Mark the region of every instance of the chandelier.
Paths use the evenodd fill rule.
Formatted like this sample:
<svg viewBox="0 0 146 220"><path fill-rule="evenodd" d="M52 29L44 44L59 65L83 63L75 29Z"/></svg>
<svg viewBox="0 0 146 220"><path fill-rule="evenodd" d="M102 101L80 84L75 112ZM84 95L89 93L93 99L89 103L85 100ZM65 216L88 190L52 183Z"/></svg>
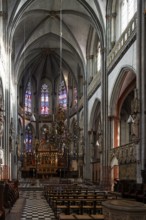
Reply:
<svg viewBox="0 0 146 220"><path fill-rule="evenodd" d="M43 132L44 134L40 141L36 140L36 148L38 148L38 145L46 145L46 148L50 146L52 150L58 150L58 153L64 155L68 149L72 139L71 134L69 131L65 122L66 118L66 114L64 110L60 105L57 112L54 116L53 114L53 119L48 128L44 128Z"/></svg>

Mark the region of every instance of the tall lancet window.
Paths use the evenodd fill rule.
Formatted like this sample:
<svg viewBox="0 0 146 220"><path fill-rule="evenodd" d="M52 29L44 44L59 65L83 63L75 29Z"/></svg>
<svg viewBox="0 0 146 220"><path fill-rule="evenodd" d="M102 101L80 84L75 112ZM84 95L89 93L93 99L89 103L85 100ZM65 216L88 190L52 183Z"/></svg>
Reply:
<svg viewBox="0 0 146 220"><path fill-rule="evenodd" d="M25 130L25 146L26 152L32 152L32 141L33 137L32 126L30 125L28 125Z"/></svg>
<svg viewBox="0 0 146 220"><path fill-rule="evenodd" d="M74 87L73 92L73 104L76 108L77 106L77 89L78 88Z"/></svg>
<svg viewBox="0 0 146 220"><path fill-rule="evenodd" d="M97 67L98 73L101 69L101 51L100 42L98 45L97 59Z"/></svg>
<svg viewBox="0 0 146 220"><path fill-rule="evenodd" d="M49 89L47 84L43 84L41 88L41 115L48 115L49 113Z"/></svg>
<svg viewBox="0 0 146 220"><path fill-rule="evenodd" d="M31 82L29 81L27 85L27 87L25 93L25 112L27 113L31 113L32 111L32 93Z"/></svg>
<svg viewBox="0 0 146 220"><path fill-rule="evenodd" d="M138 1L132 0L121 0L120 6L121 14L120 12L121 28L121 34L124 31L127 26L129 22L132 18L137 9L137 4L136 2Z"/></svg>
<svg viewBox="0 0 146 220"><path fill-rule="evenodd" d="M121 7L120 5L121 9L121 34L123 32L127 25L128 20L128 16L127 11L128 5L127 0L123 0L121 3Z"/></svg>
<svg viewBox="0 0 146 220"><path fill-rule="evenodd" d="M67 93L64 80L63 79L60 83L59 88L59 104L65 111L67 108Z"/></svg>

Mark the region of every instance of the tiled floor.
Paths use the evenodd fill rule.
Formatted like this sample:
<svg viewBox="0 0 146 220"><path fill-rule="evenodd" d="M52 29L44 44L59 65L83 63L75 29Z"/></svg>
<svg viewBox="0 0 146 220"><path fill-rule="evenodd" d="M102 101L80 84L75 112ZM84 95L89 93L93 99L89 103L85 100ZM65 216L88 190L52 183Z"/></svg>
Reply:
<svg viewBox="0 0 146 220"><path fill-rule="evenodd" d="M54 214L52 210L49 206L49 205L45 199L42 191L21 191L20 193L20 197L26 198L26 203L23 209L21 217L21 220L55 220Z"/></svg>

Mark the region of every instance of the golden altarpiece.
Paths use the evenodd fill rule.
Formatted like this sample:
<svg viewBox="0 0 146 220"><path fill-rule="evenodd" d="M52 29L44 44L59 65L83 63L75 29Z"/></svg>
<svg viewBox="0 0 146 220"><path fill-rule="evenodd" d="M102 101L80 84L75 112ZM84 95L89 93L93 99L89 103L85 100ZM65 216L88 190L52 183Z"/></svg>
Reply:
<svg viewBox="0 0 146 220"><path fill-rule="evenodd" d="M39 139L35 139L33 146L33 151L31 152L24 152L23 155L21 172L23 177L30 177L47 178L50 176L62 175L58 171L65 170L63 171L68 170L69 166L68 161L68 157L69 145L71 141L71 136L69 130L66 125L65 122L65 112L60 108L54 118L54 114L53 117L52 121L48 127L44 127L44 134L43 138Z"/></svg>

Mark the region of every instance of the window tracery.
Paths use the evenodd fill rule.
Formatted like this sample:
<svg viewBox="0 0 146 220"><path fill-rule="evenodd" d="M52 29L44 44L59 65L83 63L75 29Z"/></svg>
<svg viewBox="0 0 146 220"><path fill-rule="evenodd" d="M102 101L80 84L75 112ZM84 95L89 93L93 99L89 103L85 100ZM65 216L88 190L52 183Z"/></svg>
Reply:
<svg viewBox="0 0 146 220"><path fill-rule="evenodd" d="M73 103L74 107L77 107L77 89L78 88L74 87L73 94Z"/></svg>
<svg viewBox="0 0 146 220"><path fill-rule="evenodd" d="M25 93L25 113L31 113L32 111L32 93L31 82L29 81L27 85L27 87Z"/></svg>
<svg viewBox="0 0 146 220"><path fill-rule="evenodd" d="M59 88L59 98L58 96L59 100L59 104L65 111L67 108L67 93L64 80L63 79L60 83Z"/></svg>
<svg viewBox="0 0 146 220"><path fill-rule="evenodd" d="M49 89L47 84L43 84L41 88L41 115L48 115L50 110L49 107Z"/></svg>

